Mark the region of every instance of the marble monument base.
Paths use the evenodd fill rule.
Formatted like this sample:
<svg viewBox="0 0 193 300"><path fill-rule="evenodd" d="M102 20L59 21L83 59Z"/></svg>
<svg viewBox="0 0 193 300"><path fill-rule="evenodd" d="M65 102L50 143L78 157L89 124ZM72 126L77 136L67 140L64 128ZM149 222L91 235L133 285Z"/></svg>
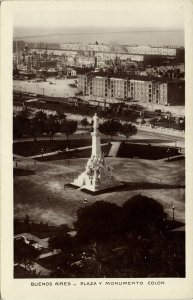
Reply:
<svg viewBox="0 0 193 300"><path fill-rule="evenodd" d="M107 190L115 189L123 185L123 184L116 179L115 178L112 173L113 169L108 163L104 155L101 151L100 137L99 126L99 120L96 113L93 118L93 122L92 143L92 152L91 156L88 160L85 167L85 171L80 174L70 185L70 186L78 188L83 191L94 194L101 193Z"/></svg>
<svg viewBox="0 0 193 300"><path fill-rule="evenodd" d="M73 181L70 185L73 187L78 188L82 191L88 193L95 194L99 194L105 192L109 190L109 191L117 189L123 185L121 182L114 178L114 176L109 176L109 174L105 174L108 176L101 176L100 180L99 178L96 178L90 177L85 173L87 172L83 172L82 174L78 176L78 178Z"/></svg>

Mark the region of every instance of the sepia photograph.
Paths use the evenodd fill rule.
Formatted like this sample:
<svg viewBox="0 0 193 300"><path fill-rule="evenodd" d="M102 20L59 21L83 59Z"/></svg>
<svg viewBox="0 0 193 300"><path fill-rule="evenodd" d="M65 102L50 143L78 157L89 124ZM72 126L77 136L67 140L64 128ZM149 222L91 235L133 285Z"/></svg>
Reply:
<svg viewBox="0 0 193 300"><path fill-rule="evenodd" d="M1 6L1 100L0 107L1 131L0 135L1 143L1 296L3 300L69 300L83 300L190 299L193 295L193 280L192 199L193 189L192 180L193 142L192 131L193 121L192 117L193 39L193 28L192 24L193 2L189 0L113 0L33 1L4 1Z"/></svg>
<svg viewBox="0 0 193 300"><path fill-rule="evenodd" d="M162 284L162 278L186 278L185 215L185 43L183 10L173 6L164 11L159 9L145 10L138 5L129 10L129 0L127 10L112 10L108 1L109 8L105 10L100 9L100 4L92 10L87 8L86 4L79 10L46 10L46 3L43 9L18 9L13 11L12 65L12 120L13 188L13 275L14 279L39 278L115 278L122 279L149 278L158 278L157 284Z"/></svg>

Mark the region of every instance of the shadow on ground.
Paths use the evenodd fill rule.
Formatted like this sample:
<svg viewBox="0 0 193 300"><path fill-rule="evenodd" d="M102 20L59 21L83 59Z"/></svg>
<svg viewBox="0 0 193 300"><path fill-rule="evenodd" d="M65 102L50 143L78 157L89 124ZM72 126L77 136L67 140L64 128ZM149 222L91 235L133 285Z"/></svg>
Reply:
<svg viewBox="0 0 193 300"><path fill-rule="evenodd" d="M106 188L106 189L94 192L90 191L86 189L82 188L81 191L87 194L94 195L94 196L107 193L114 192L127 191L136 190L140 190L159 189L180 189L185 188L185 185L179 185L161 184L157 183L141 182L130 182L120 181L120 185L109 188ZM65 188L75 189L79 189L78 187L73 185L74 184L67 184L66 183Z"/></svg>
<svg viewBox="0 0 193 300"><path fill-rule="evenodd" d="M19 168L14 168L13 172L14 176L24 176L35 175L36 173L32 170L23 169Z"/></svg>
<svg viewBox="0 0 193 300"><path fill-rule="evenodd" d="M172 143L171 139L137 139L135 138L129 141L128 139L127 142L136 143L143 143L147 144L154 143L152 144L159 143L167 143L171 142Z"/></svg>
<svg viewBox="0 0 193 300"><path fill-rule="evenodd" d="M142 190L149 189L176 189L185 188L185 185L179 185L163 184L159 183L143 182L130 182L122 181L123 186L121 186L120 190L133 190L144 189Z"/></svg>

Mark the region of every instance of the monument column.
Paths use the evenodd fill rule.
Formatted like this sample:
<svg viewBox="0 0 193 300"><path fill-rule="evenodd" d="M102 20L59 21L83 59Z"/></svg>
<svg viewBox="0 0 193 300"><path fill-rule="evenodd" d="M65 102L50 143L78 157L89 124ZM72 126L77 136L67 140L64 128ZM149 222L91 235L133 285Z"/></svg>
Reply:
<svg viewBox="0 0 193 300"><path fill-rule="evenodd" d="M104 190L108 188L113 188L117 186L121 185L121 183L115 179L112 173L112 168L110 168L105 158L101 152L101 144L100 140L101 136L99 130L99 118L95 112L93 119L93 132L91 133L92 137L92 155L88 160L86 166L86 170L79 175L73 182L72 185L84 190L84 189L91 192L96 193L100 191Z"/></svg>
<svg viewBox="0 0 193 300"><path fill-rule="evenodd" d="M96 112L93 118L93 131L91 135L92 135L92 156L99 157L101 157L101 150L100 139L99 124L99 120L97 115Z"/></svg>

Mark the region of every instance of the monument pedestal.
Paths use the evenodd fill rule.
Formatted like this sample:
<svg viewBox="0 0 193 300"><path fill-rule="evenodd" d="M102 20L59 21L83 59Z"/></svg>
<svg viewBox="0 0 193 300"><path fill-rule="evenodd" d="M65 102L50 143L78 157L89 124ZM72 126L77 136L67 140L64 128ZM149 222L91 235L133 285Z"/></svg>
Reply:
<svg viewBox="0 0 193 300"><path fill-rule="evenodd" d="M77 177L71 184L73 186L78 187L83 190L94 193L113 188L113 189L117 187L123 185L117 180L116 180L112 173L112 167L110 167L107 161L104 156L101 152L100 139L100 134L98 130L99 124L97 115L95 114L93 118L94 124L93 123L92 142L92 154L88 161L86 165L86 170Z"/></svg>

